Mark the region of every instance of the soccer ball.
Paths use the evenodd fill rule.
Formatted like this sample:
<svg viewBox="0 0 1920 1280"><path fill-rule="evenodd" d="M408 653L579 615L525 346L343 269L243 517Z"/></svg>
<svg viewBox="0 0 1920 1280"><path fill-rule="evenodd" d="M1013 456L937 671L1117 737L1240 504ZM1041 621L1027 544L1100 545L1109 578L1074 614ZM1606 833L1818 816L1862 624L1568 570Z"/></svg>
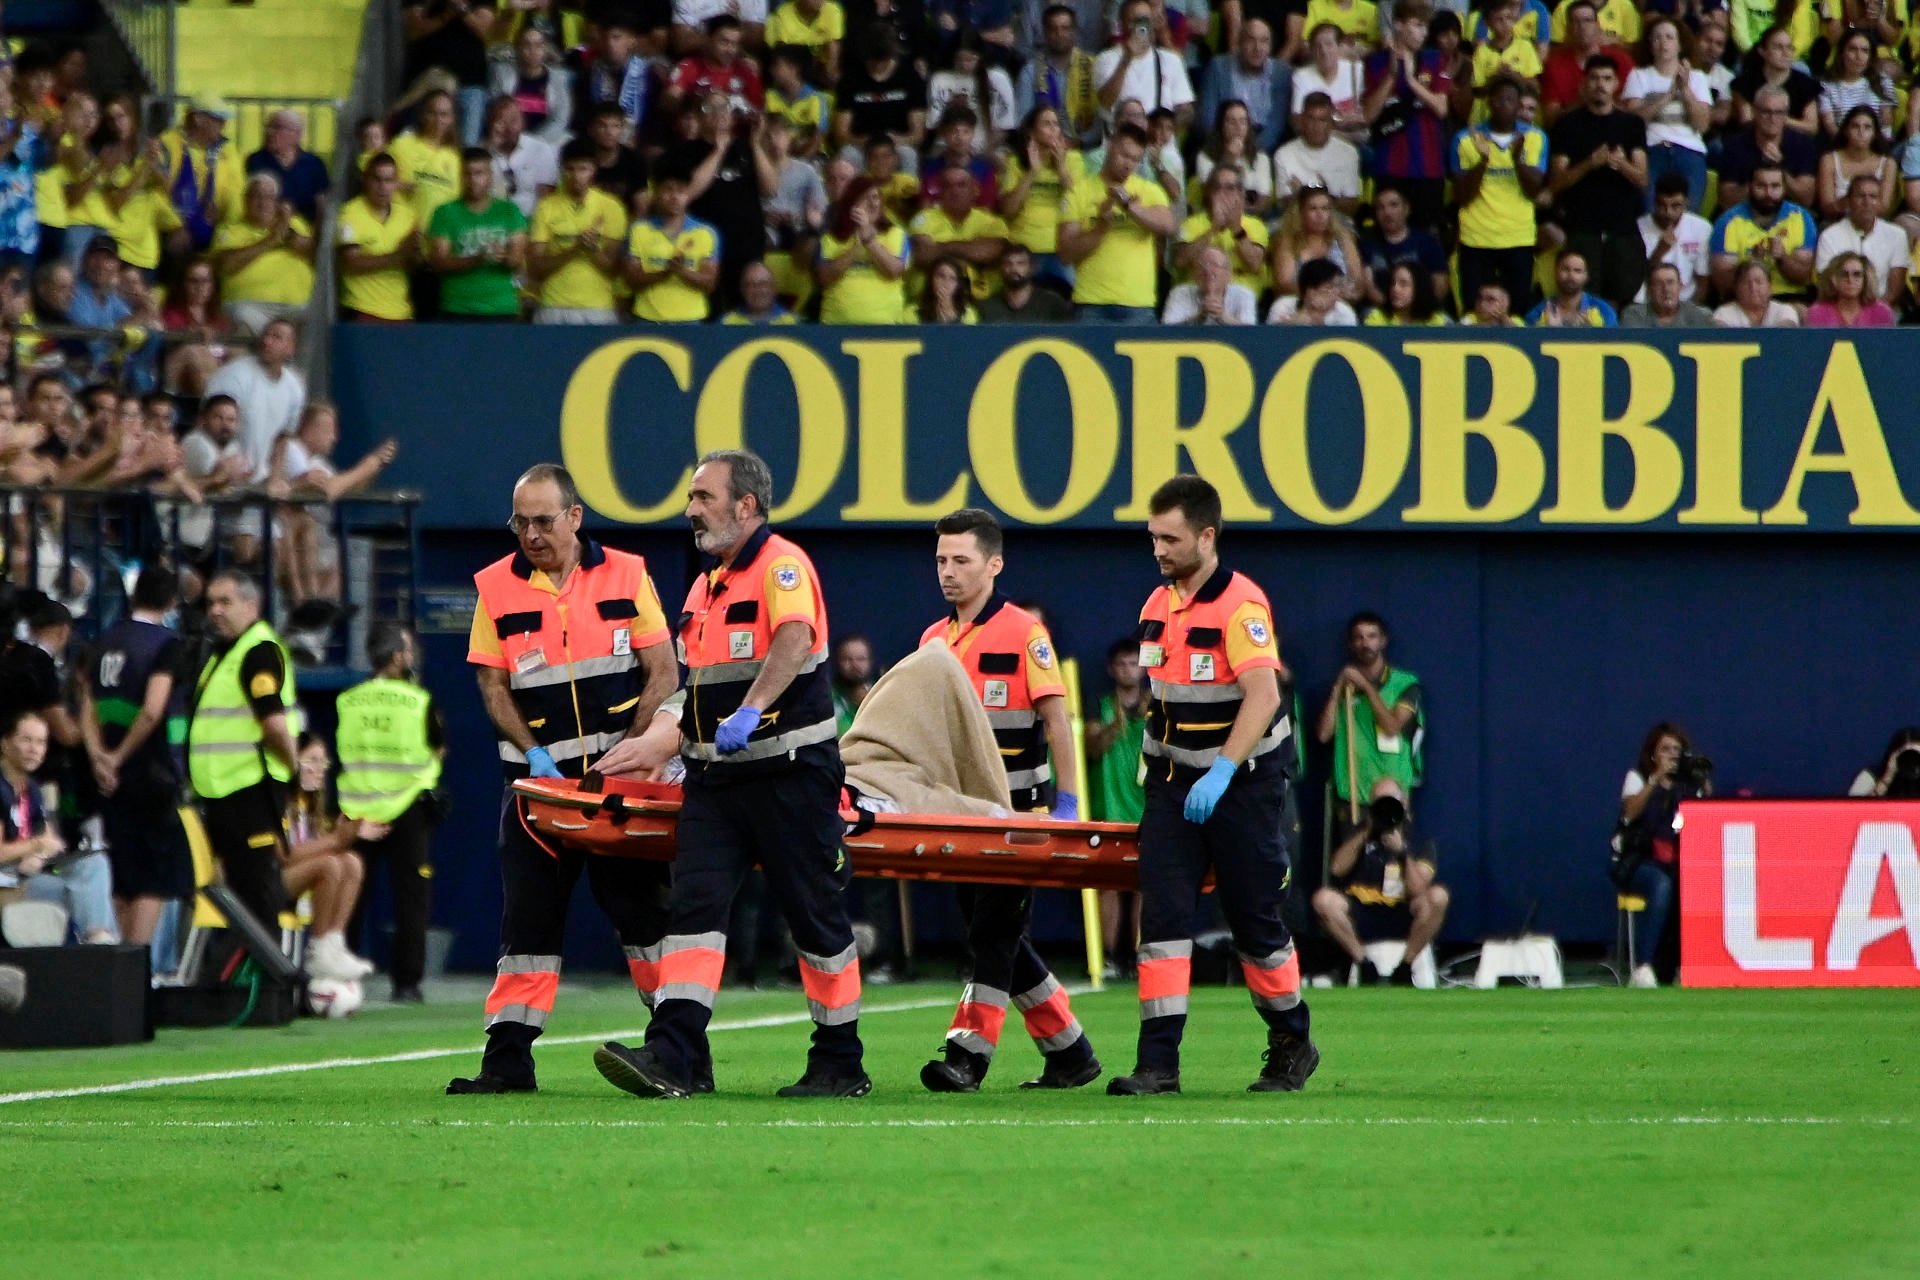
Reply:
<svg viewBox="0 0 1920 1280"><path fill-rule="evenodd" d="M362 1007L365 998L358 980L321 978L310 981L307 990L307 1002L309 1010L314 1016L335 1019L350 1017Z"/></svg>

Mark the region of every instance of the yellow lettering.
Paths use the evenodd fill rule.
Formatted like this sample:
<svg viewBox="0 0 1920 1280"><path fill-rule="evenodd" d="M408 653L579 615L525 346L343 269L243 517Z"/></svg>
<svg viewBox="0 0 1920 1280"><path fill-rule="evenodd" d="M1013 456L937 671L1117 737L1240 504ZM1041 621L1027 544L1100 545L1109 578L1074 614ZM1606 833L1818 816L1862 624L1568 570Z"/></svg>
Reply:
<svg viewBox="0 0 1920 1280"><path fill-rule="evenodd" d="M911 499L908 471L906 377L906 361L925 350L921 341L847 341L842 349L859 362L859 424L856 499L840 511L842 520L870 522L903 522L933 520L966 504L970 473L963 470L943 496L925 503Z"/></svg>
<svg viewBox="0 0 1920 1280"><path fill-rule="evenodd" d="M1119 412L1114 392L1097 360L1081 347L1060 339L1035 339L1010 348L997 357L981 377L969 410L968 435L971 464L983 495L1009 517L1029 524L1051 524L1070 519L1088 506L1106 486L1116 461L1119 447ZM1051 359L1065 378L1069 404L1070 449L1067 481L1062 496L1051 506L1041 507L1028 491L1020 471L1017 444L1017 404L1020 379L1026 364L1036 356Z"/></svg>
<svg viewBox="0 0 1920 1280"><path fill-rule="evenodd" d="M1247 421L1253 404L1254 382L1250 364L1237 348L1216 342L1119 342L1115 343L1115 351L1131 360L1133 385L1132 488L1131 500L1113 513L1117 521L1144 521L1150 516L1149 497L1162 482L1181 471L1180 452L1184 450L1195 472L1210 481L1219 491L1227 520L1267 521L1273 512L1253 498L1228 445L1228 438ZM1180 362L1197 363L1201 376L1201 411L1197 421L1183 426L1179 420Z"/></svg>
<svg viewBox="0 0 1920 1280"><path fill-rule="evenodd" d="M1676 515L1679 524L1757 524L1760 513L1744 504L1743 489L1744 363L1762 353L1758 343L1726 344L1684 343L1677 350L1696 364L1695 401L1694 502Z"/></svg>
<svg viewBox="0 0 1920 1280"><path fill-rule="evenodd" d="M1500 343L1408 342L1403 349L1421 362L1421 388L1419 502L1401 513L1408 522L1459 523L1499 523L1521 518L1540 500L1545 480L1545 460L1539 443L1519 422L1535 398L1536 380L1532 359L1523 350ZM1467 488L1468 437L1482 438L1493 450L1495 474L1493 492L1483 505L1471 505ZM1491 377L1491 396L1484 414L1470 418L1467 408L1467 370L1472 359L1484 360Z"/></svg>
<svg viewBox="0 0 1920 1280"><path fill-rule="evenodd" d="M650 506L636 506L619 488L612 459L610 414L615 381L628 360L643 353L658 357L684 392L691 384L691 358L686 345L652 337L616 340L599 347L582 361L568 382L561 409L561 461L574 476L584 505L601 516L629 523L649 523L673 517L685 507L685 492L691 482L692 464L685 467L665 498Z"/></svg>
<svg viewBox="0 0 1920 1280"><path fill-rule="evenodd" d="M1857 525L1907 526L1920 524L1920 514L1905 500L1854 343L1842 341L1834 343L1798 452L1779 501L1761 517L1766 524L1804 525L1809 520L1800 500L1806 475L1812 472L1844 473L1851 477L1857 500L1848 522ZM1816 453L1816 443L1830 411L1841 443L1838 453Z"/></svg>
<svg viewBox="0 0 1920 1280"><path fill-rule="evenodd" d="M1286 507L1315 524L1333 525L1350 523L1371 514L1391 496L1402 476L1411 450L1411 410L1395 369L1378 349L1350 338L1316 342L1295 353L1272 378L1261 408L1260 443L1267 477ZM1315 484L1308 442L1308 394L1314 370L1327 356L1342 360L1356 379L1361 395L1363 452L1360 479L1353 497L1342 509L1329 508Z"/></svg>
<svg viewBox="0 0 1920 1280"><path fill-rule="evenodd" d="M780 362L793 386L798 414L798 460L792 488L784 501L777 501L770 515L776 521L802 516L826 497L838 476L846 453L847 413L843 394L830 366L814 348L793 339L769 338L743 344L727 354L707 378L696 413L695 438L699 452L746 447L746 390L753 362L766 355Z"/></svg>
<svg viewBox="0 0 1920 1280"><path fill-rule="evenodd" d="M1640 524L1664 514L1677 501L1684 479L1684 464L1677 444L1656 423L1673 398L1674 377L1666 356L1651 347L1625 343L1550 343L1542 343L1541 352L1559 362L1558 492L1556 504L1539 513L1542 523ZM1622 506L1609 507L1605 498L1605 441L1609 435L1625 441L1633 458L1633 486ZM1605 370L1609 358L1625 363L1628 376L1628 403L1619 418L1608 418L1605 405Z"/></svg>

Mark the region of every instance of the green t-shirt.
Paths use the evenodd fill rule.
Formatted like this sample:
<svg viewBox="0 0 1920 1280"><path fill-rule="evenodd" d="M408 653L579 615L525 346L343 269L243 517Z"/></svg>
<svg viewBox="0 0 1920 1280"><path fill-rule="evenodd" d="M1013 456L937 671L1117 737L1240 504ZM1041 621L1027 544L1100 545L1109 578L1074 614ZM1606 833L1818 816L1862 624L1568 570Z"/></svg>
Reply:
<svg viewBox="0 0 1920 1280"><path fill-rule="evenodd" d="M1098 821L1138 824L1144 812L1144 789L1138 775L1146 722L1145 717L1124 716L1118 735L1111 747L1099 758L1094 778L1091 818ZM1101 698L1098 711L1101 724L1110 721L1116 714L1116 697L1111 693Z"/></svg>
<svg viewBox="0 0 1920 1280"><path fill-rule="evenodd" d="M528 232L528 220L512 202L495 198L487 208L476 214L458 200L441 205L433 214L429 229L430 238L447 240L455 257L472 256L495 246L503 251L513 236ZM511 269L502 263L485 263L442 276L441 303L443 312L456 315L516 315L519 310L519 298Z"/></svg>
<svg viewBox="0 0 1920 1280"><path fill-rule="evenodd" d="M1423 750L1425 719L1423 692L1416 674L1389 666L1380 687L1381 701L1390 708L1406 704L1414 708L1414 715L1397 734L1383 734L1376 725L1370 700L1357 694L1353 696L1355 737L1353 754L1361 785L1357 793L1364 805L1376 781L1384 777L1394 778L1408 795L1424 780ZM1336 795L1345 801L1350 795L1347 772L1348 750L1344 706L1336 716L1332 771Z"/></svg>

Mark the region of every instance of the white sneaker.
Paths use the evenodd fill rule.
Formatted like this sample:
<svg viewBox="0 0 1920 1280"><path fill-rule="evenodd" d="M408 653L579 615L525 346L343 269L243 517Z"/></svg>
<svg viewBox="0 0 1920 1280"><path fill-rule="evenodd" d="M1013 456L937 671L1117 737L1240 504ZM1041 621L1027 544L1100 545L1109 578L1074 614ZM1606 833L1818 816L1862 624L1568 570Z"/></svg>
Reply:
<svg viewBox="0 0 1920 1280"><path fill-rule="evenodd" d="M375 965L349 951L339 933L310 937L306 967L311 976L355 981L374 972Z"/></svg>
<svg viewBox="0 0 1920 1280"><path fill-rule="evenodd" d="M1643 964L1633 969L1629 982L1629 987L1643 989L1653 989L1659 986L1655 973L1651 965Z"/></svg>

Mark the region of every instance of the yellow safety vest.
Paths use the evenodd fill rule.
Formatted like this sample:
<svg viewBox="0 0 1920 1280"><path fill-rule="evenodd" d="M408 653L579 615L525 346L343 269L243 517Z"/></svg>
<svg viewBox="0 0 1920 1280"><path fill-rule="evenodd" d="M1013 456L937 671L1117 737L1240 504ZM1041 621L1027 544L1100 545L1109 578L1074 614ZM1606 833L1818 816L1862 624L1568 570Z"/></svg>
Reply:
<svg viewBox="0 0 1920 1280"><path fill-rule="evenodd" d="M342 771L337 782L339 810L344 817L391 823L400 817L421 795L438 785L441 768L439 757L428 742L427 723L430 695L418 686L399 680L375 677L345 692L337 698L338 726L336 744Z"/></svg>
<svg viewBox="0 0 1920 1280"><path fill-rule="evenodd" d="M278 648L286 675L279 694L287 712L289 733L297 739L304 723L296 698L292 664L284 643L264 619L250 626L224 654L209 658L200 675L188 735L189 774L194 791L202 799L221 799L271 777L284 784L292 779L293 769L264 749L264 734L239 675L244 656L263 640Z"/></svg>

